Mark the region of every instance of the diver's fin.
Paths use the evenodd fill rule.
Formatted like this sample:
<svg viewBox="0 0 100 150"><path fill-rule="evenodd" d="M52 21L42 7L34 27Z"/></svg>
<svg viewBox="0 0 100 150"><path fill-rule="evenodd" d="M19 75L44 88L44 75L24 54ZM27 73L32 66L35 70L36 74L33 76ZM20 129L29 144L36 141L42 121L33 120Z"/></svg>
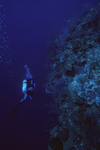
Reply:
<svg viewBox="0 0 100 150"><path fill-rule="evenodd" d="M18 103L10 113L11 118L12 117L16 117L17 114L20 107L21 103Z"/></svg>

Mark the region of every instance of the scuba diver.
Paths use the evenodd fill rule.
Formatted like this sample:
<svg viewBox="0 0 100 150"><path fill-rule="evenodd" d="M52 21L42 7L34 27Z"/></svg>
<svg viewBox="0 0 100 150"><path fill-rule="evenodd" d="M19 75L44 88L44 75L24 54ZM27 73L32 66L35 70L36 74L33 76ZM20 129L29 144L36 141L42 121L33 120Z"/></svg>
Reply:
<svg viewBox="0 0 100 150"><path fill-rule="evenodd" d="M26 72L25 75L26 76L24 80L23 79L22 87L22 91L24 94L24 96L18 103L15 107L10 113L11 118L12 117L15 117L16 116L20 106L23 102L29 98L31 101L34 94L34 90L36 85L31 74L29 69L27 65L25 65L24 68Z"/></svg>
<svg viewBox="0 0 100 150"><path fill-rule="evenodd" d="M26 78L27 79L23 80L22 87L22 91L24 94L24 98L20 100L20 103L23 103L26 99L27 101L28 96L31 101L32 99L33 94L34 96L34 90L35 86L36 86L32 76L29 69L27 65L24 66L24 67L26 71Z"/></svg>

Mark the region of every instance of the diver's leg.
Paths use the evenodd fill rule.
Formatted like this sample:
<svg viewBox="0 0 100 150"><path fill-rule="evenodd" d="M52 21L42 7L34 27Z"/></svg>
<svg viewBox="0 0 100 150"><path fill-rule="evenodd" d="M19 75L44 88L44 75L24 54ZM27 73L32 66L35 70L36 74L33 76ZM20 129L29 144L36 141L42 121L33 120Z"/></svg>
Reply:
<svg viewBox="0 0 100 150"><path fill-rule="evenodd" d="M28 94L26 93L25 92L24 98L20 100L20 104L21 103L27 99Z"/></svg>
<svg viewBox="0 0 100 150"><path fill-rule="evenodd" d="M29 96L30 100L32 100L32 96L31 95Z"/></svg>

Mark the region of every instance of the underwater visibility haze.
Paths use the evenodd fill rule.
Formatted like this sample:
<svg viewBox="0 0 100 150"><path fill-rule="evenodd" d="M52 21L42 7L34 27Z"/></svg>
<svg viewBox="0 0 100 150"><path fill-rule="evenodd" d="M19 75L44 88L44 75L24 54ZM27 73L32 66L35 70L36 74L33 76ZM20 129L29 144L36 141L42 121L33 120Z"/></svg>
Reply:
<svg viewBox="0 0 100 150"><path fill-rule="evenodd" d="M0 150L68 150L100 150L100 60L100 7L99 0L48 0L33 0L0 0L0 102ZM23 91L25 93L22 93L22 84L25 85ZM27 90L24 90L26 86Z"/></svg>

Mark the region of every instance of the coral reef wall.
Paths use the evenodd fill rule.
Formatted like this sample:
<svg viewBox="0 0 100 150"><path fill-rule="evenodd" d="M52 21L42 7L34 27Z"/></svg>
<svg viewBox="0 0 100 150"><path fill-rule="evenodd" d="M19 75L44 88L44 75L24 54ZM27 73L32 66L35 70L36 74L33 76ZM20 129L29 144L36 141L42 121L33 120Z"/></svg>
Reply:
<svg viewBox="0 0 100 150"><path fill-rule="evenodd" d="M50 44L49 46L50 72L47 78L49 80L46 84L46 93L52 96L52 100L53 104L57 106L57 113L59 124L53 128L50 132L50 140L49 145L50 149L55 150L99 150L100 148L100 3L96 8L92 8L89 10L84 11L82 15L71 23L68 28L63 34L59 34Z"/></svg>

